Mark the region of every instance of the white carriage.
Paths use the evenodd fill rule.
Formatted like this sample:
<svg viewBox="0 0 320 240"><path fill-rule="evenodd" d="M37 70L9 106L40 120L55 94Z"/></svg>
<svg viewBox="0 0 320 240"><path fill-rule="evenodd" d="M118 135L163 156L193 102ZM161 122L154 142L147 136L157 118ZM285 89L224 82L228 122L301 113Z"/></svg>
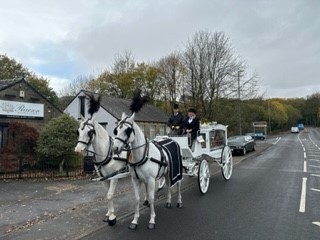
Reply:
<svg viewBox="0 0 320 240"><path fill-rule="evenodd" d="M185 171L185 175L198 177L198 183L200 191L204 195L207 191L209 186L210 176L210 172L208 162L214 162L218 163L221 169L222 175L225 180L229 180L232 174L233 164L232 154L231 150L227 144L227 126L221 124L213 123L205 124L201 125L197 138L190 144L190 139L187 135L175 136L166 136L176 141L180 145L183 167ZM162 138L164 136L158 136L155 140Z"/></svg>

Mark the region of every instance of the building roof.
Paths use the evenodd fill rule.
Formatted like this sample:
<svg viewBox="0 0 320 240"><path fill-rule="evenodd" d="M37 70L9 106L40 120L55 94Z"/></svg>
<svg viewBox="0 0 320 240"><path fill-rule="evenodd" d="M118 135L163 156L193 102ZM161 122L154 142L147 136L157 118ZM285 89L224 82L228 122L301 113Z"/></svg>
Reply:
<svg viewBox="0 0 320 240"><path fill-rule="evenodd" d="M62 113L62 110L54 104L46 97L39 92L38 90L25 80L25 78L21 77L23 78L10 79L6 79L0 80L0 91L2 91L10 87L22 82L26 84L34 91L40 96L44 99L51 105L55 108L60 112Z"/></svg>
<svg viewBox="0 0 320 240"><path fill-rule="evenodd" d="M110 96L101 94L101 100L100 104L102 108L103 108L117 119L120 120L123 112L124 112L128 115L132 114L131 113L130 108L131 100L129 99L123 99ZM163 123L167 122L168 118L168 116L165 112L158 108L147 103L142 108L135 116L135 121L146 122L159 122ZM82 91L87 95L91 94L91 93L87 91Z"/></svg>
<svg viewBox="0 0 320 240"><path fill-rule="evenodd" d="M21 81L23 81L23 78L18 78L20 79L10 79L0 80L0 91L1 91L16 84Z"/></svg>

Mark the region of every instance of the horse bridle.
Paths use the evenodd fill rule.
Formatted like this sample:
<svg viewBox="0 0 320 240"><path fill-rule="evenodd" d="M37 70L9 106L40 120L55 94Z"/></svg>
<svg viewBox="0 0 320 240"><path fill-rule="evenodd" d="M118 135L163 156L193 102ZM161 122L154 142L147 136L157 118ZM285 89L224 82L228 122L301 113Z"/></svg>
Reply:
<svg viewBox="0 0 320 240"><path fill-rule="evenodd" d="M120 141L125 145L124 148L126 151L133 150L131 149L128 150L129 146L129 145L128 141L132 133L135 134L135 131L133 127L133 124L125 120L127 119L127 118L123 120L115 127L114 132L113 132L116 137L114 138ZM117 132L118 134L117 128L121 126L121 128L124 124L128 124L131 126L125 130L126 136L127 134L127 139L124 140L124 139L117 137Z"/></svg>
<svg viewBox="0 0 320 240"><path fill-rule="evenodd" d="M92 144L93 135L96 134L95 128L94 124L90 123L89 122L90 119L88 119L83 123L83 127L80 129L82 130L86 127L84 126L89 126L93 128L91 129L89 129L88 136L89 134L89 138L88 142L83 142L85 141L78 140L79 143L82 143L88 146L91 144ZM95 160L95 156L93 159L93 163L98 166L99 170L100 168L100 167L105 165L109 163L112 158L111 156L112 151L112 147L113 143L111 136L109 136L109 140L110 144L107 155L103 161L102 162L98 162ZM88 149L85 149L86 152L93 153L93 154L98 156L102 156Z"/></svg>
<svg viewBox="0 0 320 240"><path fill-rule="evenodd" d="M88 142L83 141L79 140L76 142L81 143L82 143L88 146L89 145L91 144L93 139L93 135L96 134L94 125L90 123L89 122L90 119L87 119L83 124L83 128L82 126L81 130L84 130L85 126L89 126L93 128L91 130L89 127L88 136L89 134L89 138Z"/></svg>

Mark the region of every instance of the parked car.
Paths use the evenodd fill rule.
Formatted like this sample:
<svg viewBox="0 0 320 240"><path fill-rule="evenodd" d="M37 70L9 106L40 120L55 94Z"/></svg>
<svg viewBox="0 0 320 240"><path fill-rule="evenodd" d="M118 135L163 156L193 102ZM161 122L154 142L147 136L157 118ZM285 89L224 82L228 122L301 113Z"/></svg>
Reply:
<svg viewBox="0 0 320 240"><path fill-rule="evenodd" d="M232 136L228 138L228 145L230 148L232 152L233 153L231 154L240 153L244 155L248 152L251 151L255 151L255 142L254 140L251 136L247 135L239 135L237 136Z"/></svg>
<svg viewBox="0 0 320 240"><path fill-rule="evenodd" d="M265 140L265 135L262 133L247 133L246 135L250 136L254 139L263 140Z"/></svg>
<svg viewBox="0 0 320 240"><path fill-rule="evenodd" d="M304 130L304 124L302 123L298 123L297 127L298 127L299 130Z"/></svg>
<svg viewBox="0 0 320 240"><path fill-rule="evenodd" d="M299 133L299 128L297 127L291 127L291 133Z"/></svg>

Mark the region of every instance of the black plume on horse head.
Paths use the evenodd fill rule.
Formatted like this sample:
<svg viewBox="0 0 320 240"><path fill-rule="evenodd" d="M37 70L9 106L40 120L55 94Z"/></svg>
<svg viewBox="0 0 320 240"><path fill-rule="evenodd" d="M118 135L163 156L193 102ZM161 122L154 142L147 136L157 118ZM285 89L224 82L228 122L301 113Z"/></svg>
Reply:
<svg viewBox="0 0 320 240"><path fill-rule="evenodd" d="M130 109L132 112L133 114L133 112L137 113L143 106L148 100L148 98L147 96L143 96L142 98L141 94L141 90L139 89L138 89L134 91L131 106L130 104Z"/></svg>
<svg viewBox="0 0 320 240"><path fill-rule="evenodd" d="M88 112L91 116L96 112L99 110L100 106L101 95L99 95L96 99L95 97L92 93L89 97L89 107Z"/></svg>

